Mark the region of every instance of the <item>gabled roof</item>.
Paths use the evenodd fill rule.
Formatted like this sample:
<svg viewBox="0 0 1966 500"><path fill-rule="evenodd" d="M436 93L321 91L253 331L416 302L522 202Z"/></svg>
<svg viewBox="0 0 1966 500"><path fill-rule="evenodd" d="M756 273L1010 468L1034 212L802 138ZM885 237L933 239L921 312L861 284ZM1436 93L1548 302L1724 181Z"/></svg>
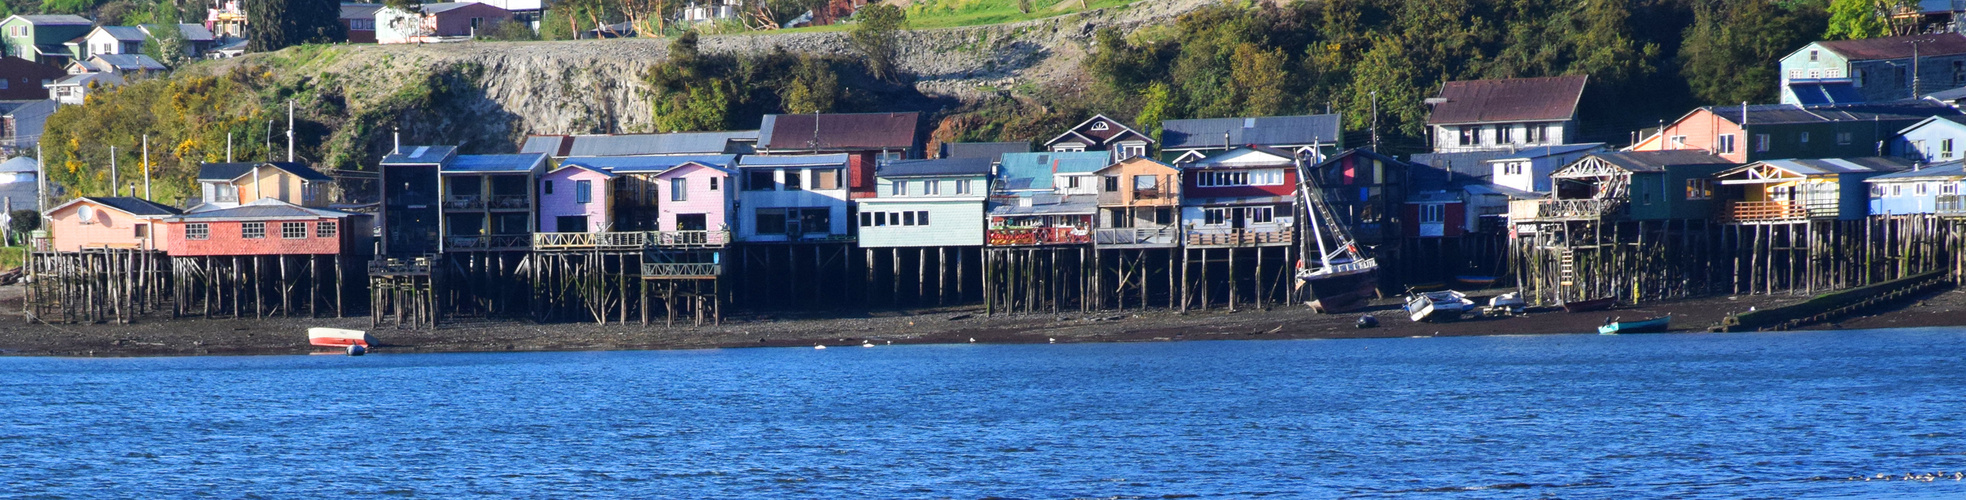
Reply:
<svg viewBox="0 0 1966 500"><path fill-rule="evenodd" d="M22 19L32 24L41 25L92 25L93 22L85 18L78 16L61 14L63 15L16 15L11 17Z"/></svg>
<svg viewBox="0 0 1966 500"><path fill-rule="evenodd" d="M1390 156L1385 155L1363 148L1353 148L1332 155L1321 162L1312 167L1315 170L1320 170L1327 165L1331 165L1345 158L1352 156L1361 156L1379 161L1396 165L1411 165Z"/></svg>
<svg viewBox="0 0 1966 500"><path fill-rule="evenodd" d="M1130 134L1150 144L1155 142L1151 137L1121 122L1101 114L1096 115L1070 128L1065 132L1045 142L1046 146L1054 144L1069 136L1077 136L1088 140L1092 146L1104 146L1114 141L1123 135ZM1103 121L1118 128L1110 127L1104 131L1091 130L1090 124Z"/></svg>
<svg viewBox="0 0 1966 500"><path fill-rule="evenodd" d="M96 26L88 36L94 36L96 31L108 34L115 40L129 42L144 42L147 38L147 34L137 27L131 26Z"/></svg>
<svg viewBox="0 0 1966 500"><path fill-rule="evenodd" d="M1924 96L1924 99L1951 102L1966 99L1966 87L1960 87L1931 93Z"/></svg>
<svg viewBox="0 0 1966 500"><path fill-rule="evenodd" d="M456 154L456 146L404 146L396 152L385 156L380 163L385 164L408 164L412 165L429 164L441 164Z"/></svg>
<svg viewBox="0 0 1966 500"><path fill-rule="evenodd" d="M174 218L173 220L208 220L215 219L238 220L307 219L330 218L343 218L357 214L338 210L304 207L273 198L263 198L236 207L187 213Z"/></svg>
<svg viewBox="0 0 1966 500"><path fill-rule="evenodd" d="M987 175L991 173L992 158L976 157L978 158L963 158L897 161L880 166L876 172L876 177L910 177L966 175Z"/></svg>
<svg viewBox="0 0 1966 500"><path fill-rule="evenodd" d="M1918 40L1917 49L1919 57L1929 57L1966 54L1966 36L1959 33L1944 33L1933 35L1898 36L1853 40L1820 41L1813 44L1836 53L1851 61L1910 58L1913 54L1913 40ZM1809 50L1806 46L1801 50Z"/></svg>
<svg viewBox="0 0 1966 500"><path fill-rule="evenodd" d="M1663 150L1659 151L1625 151L1593 153L1585 158L1594 157L1625 170L1636 173L1645 172L1664 172L1668 167L1686 165L1732 164L1730 160L1699 150Z"/></svg>
<svg viewBox="0 0 1966 500"><path fill-rule="evenodd" d="M1003 155L997 176L1004 182L1007 189L1016 190L1033 189L1046 190L1053 189L1052 178L1054 174L1088 174L1105 167L1111 156L1105 152L1092 151L1088 152L1043 152L1013 153Z"/></svg>
<svg viewBox="0 0 1966 500"><path fill-rule="evenodd" d="M593 172L601 175L606 178L612 178L617 176L607 169L581 163L573 162L563 162L559 167L552 170L548 173L548 176L559 176L560 172L572 169ZM570 172L566 175L572 175L578 172Z"/></svg>
<svg viewBox="0 0 1966 500"><path fill-rule="evenodd" d="M562 166L578 164L615 173L650 172L662 172L689 162L694 162L720 168L729 169L736 163L736 155L698 155L696 156L635 156L569 157L561 161Z"/></svg>
<svg viewBox="0 0 1966 500"><path fill-rule="evenodd" d="M1898 131L1899 136L1905 134L1917 129L1928 126L1936 122L1945 122L1948 124L1958 126L1966 126L1966 115L1937 115L1921 120L1906 127Z"/></svg>
<svg viewBox="0 0 1966 500"><path fill-rule="evenodd" d="M1885 182L1908 181L1932 179L1945 179L1966 177L1966 161L1956 160L1952 161L1933 164L1914 170L1906 170L1894 173L1876 176L1866 179L1866 182Z"/></svg>
<svg viewBox="0 0 1966 500"><path fill-rule="evenodd" d="M9 159L0 163L0 173L38 172L38 165L35 158L22 156Z"/></svg>
<svg viewBox="0 0 1966 500"><path fill-rule="evenodd" d="M690 170L688 167L694 166L719 172L728 175L735 174L734 168L729 164L718 165L692 160L683 162L661 172L654 177L659 178L668 178Z"/></svg>
<svg viewBox="0 0 1966 500"><path fill-rule="evenodd" d="M1273 167L1279 164L1295 164L1296 158L1294 153L1264 146L1245 145L1241 147L1209 156L1200 160L1182 165L1184 169L1240 168L1256 166L1263 167Z"/></svg>
<svg viewBox="0 0 1966 500"><path fill-rule="evenodd" d="M1104 171L1120 167L1130 163L1143 162L1150 162L1166 168L1178 171L1181 168L1149 157L1142 156L1137 157L1132 157L1112 164L1095 171L1095 173Z"/></svg>
<svg viewBox="0 0 1966 500"><path fill-rule="evenodd" d="M545 163L547 155L540 153L520 153L516 154L494 154L458 155L440 167L440 173L516 173L532 171Z"/></svg>
<svg viewBox="0 0 1966 500"><path fill-rule="evenodd" d="M1169 120L1162 123L1162 150L1187 148L1224 147L1231 145L1298 146L1336 143L1342 133L1339 116L1335 114L1316 115Z"/></svg>
<svg viewBox="0 0 1966 500"><path fill-rule="evenodd" d="M1859 157L1853 158L1818 159L1787 159L1759 161L1717 173L1714 177L1722 177L1744 172L1756 165L1765 165L1804 176L1828 175L1854 173L1888 173L1908 170L1915 164L1912 160L1895 157Z"/></svg>
<svg viewBox="0 0 1966 500"><path fill-rule="evenodd" d="M93 82L99 82L103 85L123 85L126 81L118 75L107 73L84 73L65 76L49 84L48 87L85 86Z"/></svg>
<svg viewBox="0 0 1966 500"><path fill-rule="evenodd" d="M384 6L378 3L358 3L344 2L340 4L339 19L373 19L377 10Z"/></svg>
<svg viewBox="0 0 1966 500"><path fill-rule="evenodd" d="M1711 113L1716 117L1738 125L1744 120L1750 125L1857 122L1917 120L1933 116L1960 114L1958 110L1937 102L1922 100L1903 100L1898 101L1834 107L1807 107L1789 104L1777 104L1714 106L1703 106L1694 112L1705 111ZM1673 123L1679 123L1691 117L1692 112Z"/></svg>
<svg viewBox="0 0 1966 500"><path fill-rule="evenodd" d="M145 54L98 54L90 58L91 65L102 71L160 71L168 68L162 63Z"/></svg>
<svg viewBox="0 0 1966 500"><path fill-rule="evenodd" d="M1458 81L1447 82L1443 86L1439 97L1445 101L1434 105L1427 124L1449 124L1536 121L1560 121L1574 118L1576 108L1587 80L1585 74L1553 77Z"/></svg>
<svg viewBox="0 0 1966 500"><path fill-rule="evenodd" d="M213 41L216 37L211 31L200 24L190 23L182 23L177 25L180 34L186 41L197 42L206 42ZM156 31L162 29L166 25L149 24L139 26L146 34L154 35Z"/></svg>
<svg viewBox="0 0 1966 500"><path fill-rule="evenodd" d="M236 162L232 163L201 163L197 181L230 181L249 175L259 166L267 166L282 170L307 180L314 181L332 181L333 179L303 164L290 162Z"/></svg>
<svg viewBox="0 0 1966 500"><path fill-rule="evenodd" d="M845 166L849 160L849 154L837 153L835 154L785 155L764 156L760 155L748 155L741 158L737 166L743 168L818 166Z"/></svg>
<svg viewBox="0 0 1966 500"><path fill-rule="evenodd" d="M121 196L108 196L106 197L80 197L52 208L47 213L52 213L86 200L95 204L120 211L134 216L145 217L168 216L182 213L179 209L140 198Z"/></svg>
<svg viewBox="0 0 1966 500"><path fill-rule="evenodd" d="M1032 148L1028 141L1016 141L1014 142L964 142L942 143L940 147L940 157L945 158L987 158L993 162L1000 161L1002 154L1030 152Z"/></svg>
<svg viewBox="0 0 1966 500"><path fill-rule="evenodd" d="M898 113L852 113L764 115L758 137L758 147L762 150L800 151L887 150L904 151L913 149L917 143L917 129L919 122L919 112Z"/></svg>

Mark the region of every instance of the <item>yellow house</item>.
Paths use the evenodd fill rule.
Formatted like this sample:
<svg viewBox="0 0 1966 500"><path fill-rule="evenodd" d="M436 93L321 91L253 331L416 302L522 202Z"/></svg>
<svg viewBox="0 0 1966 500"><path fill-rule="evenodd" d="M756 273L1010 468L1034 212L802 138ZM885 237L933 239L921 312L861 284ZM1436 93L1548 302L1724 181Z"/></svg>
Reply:
<svg viewBox="0 0 1966 500"><path fill-rule="evenodd" d="M305 207L324 207L328 205L333 179L302 164L287 162L241 162L237 163L208 163L201 165L198 181L201 187L202 203L189 211L196 212L237 207L264 198L270 198Z"/></svg>

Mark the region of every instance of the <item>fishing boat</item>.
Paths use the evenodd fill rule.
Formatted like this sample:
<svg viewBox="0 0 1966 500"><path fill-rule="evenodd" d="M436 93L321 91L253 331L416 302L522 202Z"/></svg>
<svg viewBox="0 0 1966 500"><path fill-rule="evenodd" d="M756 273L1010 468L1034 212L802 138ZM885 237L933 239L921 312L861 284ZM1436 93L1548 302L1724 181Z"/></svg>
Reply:
<svg viewBox="0 0 1966 500"><path fill-rule="evenodd" d="M1436 322L1453 321L1474 307L1474 302L1460 292L1452 290L1431 292L1414 292L1407 299L1405 308L1412 320L1418 322Z"/></svg>
<svg viewBox="0 0 1966 500"><path fill-rule="evenodd" d="M1512 316L1522 314L1527 307L1527 302L1521 298L1520 292L1509 292L1491 298L1484 313L1491 316Z"/></svg>
<svg viewBox="0 0 1966 500"><path fill-rule="evenodd" d="M351 345L358 345L365 348L372 347L375 340L364 331L346 329L315 327L307 330L310 345L318 346L346 348Z"/></svg>
<svg viewBox="0 0 1966 500"><path fill-rule="evenodd" d="M1670 316L1634 321L1608 321L1605 325L1598 327L1598 332L1603 335L1611 335L1641 333L1662 333L1668 331Z"/></svg>
<svg viewBox="0 0 1966 500"><path fill-rule="evenodd" d="M1301 255L1316 259L1302 258L1297 262L1296 287L1306 292L1306 305L1321 313L1347 312L1364 307L1370 299L1378 297L1377 261L1361 251L1347 229L1337 221L1332 210L1325 202L1311 172L1305 168L1304 161L1298 160L1298 195L1311 235Z"/></svg>
<svg viewBox="0 0 1966 500"><path fill-rule="evenodd" d="M1604 311L1604 309L1610 309L1614 303L1618 303L1618 297L1598 297L1598 299L1589 299L1589 301L1562 301L1556 305L1563 305L1563 310L1566 313L1583 313L1583 311Z"/></svg>

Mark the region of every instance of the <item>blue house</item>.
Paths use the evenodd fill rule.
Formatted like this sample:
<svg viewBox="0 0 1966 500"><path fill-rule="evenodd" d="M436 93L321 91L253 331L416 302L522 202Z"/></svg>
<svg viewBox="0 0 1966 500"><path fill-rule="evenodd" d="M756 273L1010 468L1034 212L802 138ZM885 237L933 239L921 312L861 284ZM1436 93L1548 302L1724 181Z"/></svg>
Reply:
<svg viewBox="0 0 1966 500"><path fill-rule="evenodd" d="M1718 172L1711 181L1694 180L1687 185L1687 196L1715 196L1726 204L1717 215L1723 221L1739 223L1768 223L1791 222L1814 219L1861 220L1869 214L1870 186L1863 181L1873 177L1909 170L1913 164L1912 160L1890 157L1861 157L1857 158L1765 160Z"/></svg>
<svg viewBox="0 0 1966 500"><path fill-rule="evenodd" d="M1966 163L1952 161L1906 171L1873 177L1866 181L1870 186L1870 216L1884 216L1914 214L1935 214L1966 215L1966 205L1962 205L1960 194L1962 183L1966 183Z"/></svg>
<svg viewBox="0 0 1966 500"><path fill-rule="evenodd" d="M988 156L950 159L895 161L879 167L876 172L877 196L858 199L859 244L865 248L952 246L981 246L984 240L984 204L987 197L987 182L994 160Z"/></svg>
<svg viewBox="0 0 1966 500"><path fill-rule="evenodd" d="M1930 163L1941 162L1966 158L1966 116L1958 115L1938 115L1921 120L1901 130L1897 139L1893 141L1891 150L1894 155L1909 159Z"/></svg>
<svg viewBox="0 0 1966 500"><path fill-rule="evenodd" d="M1100 151L1070 152L1011 153L1003 155L988 205L989 226L985 237L989 246L1011 246L1091 243L1091 234L1098 209L1098 190L1100 178L1096 173L1110 163L1110 153Z"/></svg>

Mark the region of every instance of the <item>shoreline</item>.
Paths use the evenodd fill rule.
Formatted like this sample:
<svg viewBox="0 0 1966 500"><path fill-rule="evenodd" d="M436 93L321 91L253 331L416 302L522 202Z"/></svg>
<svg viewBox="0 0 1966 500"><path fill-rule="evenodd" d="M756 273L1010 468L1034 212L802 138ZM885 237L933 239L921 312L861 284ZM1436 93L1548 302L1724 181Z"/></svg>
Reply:
<svg viewBox="0 0 1966 500"><path fill-rule="evenodd" d="M770 312L735 315L720 325L663 327L660 323L547 323L502 319L456 319L431 330L404 330L386 326L370 332L379 341L373 352L394 353L649 350L880 344L1145 342L1195 340L1380 338L1533 334L1589 334L1608 317L1631 319L1673 315L1673 333L1703 332L1729 313L1796 303L1806 296L1743 295L1680 299L1606 311L1571 313L1543 307L1519 317L1473 318L1447 323L1415 323L1405 318L1396 299L1379 299L1364 311L1330 315L1317 314L1302 306L1274 305L1265 310L1250 309L1179 312L1161 309L983 316L980 305L857 312ZM57 325L27 324L20 313L18 296L0 300L0 355L93 357L306 354L331 350L307 345L304 329L319 326L368 330L369 318L148 319L129 324ZM1966 291L1944 291L1811 329L1859 329L1966 325ZM1381 327L1360 330L1352 324L1363 313L1379 317ZM1477 292L1482 299L1501 291Z"/></svg>

